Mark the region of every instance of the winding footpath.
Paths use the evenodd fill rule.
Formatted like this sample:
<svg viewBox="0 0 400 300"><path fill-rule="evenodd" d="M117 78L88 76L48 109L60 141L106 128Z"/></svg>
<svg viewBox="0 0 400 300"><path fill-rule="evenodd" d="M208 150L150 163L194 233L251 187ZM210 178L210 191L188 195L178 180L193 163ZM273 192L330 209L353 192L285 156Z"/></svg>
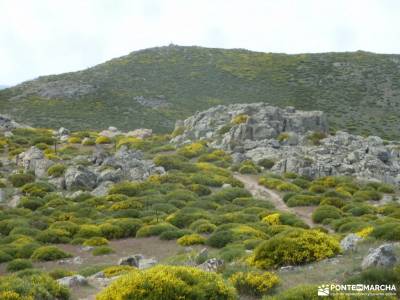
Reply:
<svg viewBox="0 0 400 300"><path fill-rule="evenodd" d="M311 216L314 209L313 207L288 207L282 198L280 194L263 186L259 185L257 176L251 175L238 174L234 174L234 177L242 182L245 186L245 187L254 197L267 200L273 204L277 210L294 214L300 218L308 225L313 228L315 225L312 220Z"/></svg>

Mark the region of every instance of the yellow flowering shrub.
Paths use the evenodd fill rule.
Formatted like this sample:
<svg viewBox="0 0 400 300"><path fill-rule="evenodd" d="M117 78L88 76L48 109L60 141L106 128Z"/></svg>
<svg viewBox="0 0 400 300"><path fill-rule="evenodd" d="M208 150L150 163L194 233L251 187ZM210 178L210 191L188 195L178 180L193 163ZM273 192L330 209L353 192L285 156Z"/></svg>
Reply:
<svg viewBox="0 0 400 300"><path fill-rule="evenodd" d="M185 235L178 239L177 242L179 245L183 246L187 246L199 244L204 244L206 240L205 238L198 234L192 234L188 235Z"/></svg>
<svg viewBox="0 0 400 300"><path fill-rule="evenodd" d="M258 246L248 260L248 263L257 267L263 269L285 265L295 265L319 260L336 255L340 250L339 242L334 238L320 231L315 230L293 229L288 229L272 237Z"/></svg>
<svg viewBox="0 0 400 300"><path fill-rule="evenodd" d="M126 265L121 265L117 266L111 266L106 268L102 271L107 279L112 277L121 275L136 270L134 267Z"/></svg>
<svg viewBox="0 0 400 300"><path fill-rule="evenodd" d="M67 142L73 144L77 144L81 143L81 138L77 137L72 137L68 138Z"/></svg>
<svg viewBox="0 0 400 300"><path fill-rule="evenodd" d="M362 238L365 238L371 234L374 229L372 226L368 226L370 227L366 227L361 230L357 232L356 231L356 235Z"/></svg>
<svg viewBox="0 0 400 300"><path fill-rule="evenodd" d="M95 143L98 144L110 144L112 142L111 138L104 136L99 136L98 138L97 136Z"/></svg>
<svg viewBox="0 0 400 300"><path fill-rule="evenodd" d="M86 246L95 246L108 245L108 240L106 238L100 237L93 237L89 239L85 241L84 241L83 245Z"/></svg>
<svg viewBox="0 0 400 300"><path fill-rule="evenodd" d="M280 219L280 214L278 213L273 213L263 218L262 221L263 222L269 225L279 225L281 224Z"/></svg>
<svg viewBox="0 0 400 300"><path fill-rule="evenodd" d="M244 114L239 114L232 118L231 123L235 124L236 125L243 124L241 123L246 123L249 117L248 115Z"/></svg>
<svg viewBox="0 0 400 300"><path fill-rule="evenodd" d="M118 148L119 148L124 145L128 146L128 148L135 148L142 144L143 142L143 140L135 137L123 137L119 139L118 138L117 147Z"/></svg>
<svg viewBox="0 0 400 300"><path fill-rule="evenodd" d="M210 272L206 272L194 267L172 266L164 266L160 265L149 269L131 272L125 275L113 282L96 296L96 300L120 300L124 299L137 300L153 300L157 299L168 300L188 299L195 300L211 299L228 300L233 300L237 299L236 291L230 284L224 281L222 277L218 274Z"/></svg>
<svg viewBox="0 0 400 300"><path fill-rule="evenodd" d="M285 182L279 179L273 178L263 177L259 179L259 184L271 189L277 189L278 186L284 183Z"/></svg>
<svg viewBox="0 0 400 300"><path fill-rule="evenodd" d="M177 151L177 153L187 158L191 158L196 157L205 152L206 148L203 143L197 142L196 143L192 143L181 148Z"/></svg>
<svg viewBox="0 0 400 300"><path fill-rule="evenodd" d="M268 272L258 272L252 271L254 272L237 272L232 275L229 279L234 286L240 294L246 294L256 296L260 296L269 292L279 283L279 278L275 274Z"/></svg>

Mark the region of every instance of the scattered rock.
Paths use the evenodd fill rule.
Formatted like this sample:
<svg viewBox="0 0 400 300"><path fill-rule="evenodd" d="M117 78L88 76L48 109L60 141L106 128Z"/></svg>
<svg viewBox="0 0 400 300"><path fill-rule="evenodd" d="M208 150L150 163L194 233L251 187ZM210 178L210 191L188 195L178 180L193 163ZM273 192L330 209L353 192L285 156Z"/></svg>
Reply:
<svg viewBox="0 0 400 300"><path fill-rule="evenodd" d="M340 245L343 251L355 251L356 249L357 244L361 239L360 237L353 233L349 234L344 238L341 240Z"/></svg>
<svg viewBox="0 0 400 300"><path fill-rule="evenodd" d="M68 287L73 287L86 285L87 283L87 282L86 278L80 275L74 275L72 276L64 277L60 279L57 280L57 282L61 285Z"/></svg>
<svg viewBox="0 0 400 300"><path fill-rule="evenodd" d="M50 166L54 164L51 160L47 159L42 151L34 146L33 146L26 151L21 153L17 157L17 165L24 168L25 171L33 171L37 177L42 177L47 175L47 170Z"/></svg>
<svg viewBox="0 0 400 300"><path fill-rule="evenodd" d="M288 271L292 271L296 269L296 267L294 266L288 265L290 266L284 266L280 267L280 270L284 272Z"/></svg>
<svg viewBox="0 0 400 300"><path fill-rule="evenodd" d="M66 170L65 175L65 180L66 188L69 190L82 189L87 190L91 190L96 186L97 180L97 176L86 168L82 166L71 166Z"/></svg>
<svg viewBox="0 0 400 300"><path fill-rule="evenodd" d="M151 258L147 259L145 258L143 258L139 260L139 269L147 269L151 267L152 267L158 263L158 262L155 258Z"/></svg>
<svg viewBox="0 0 400 300"><path fill-rule="evenodd" d="M200 268L205 271L212 272L218 272L222 270L224 266L224 260L215 258L212 258L205 261L205 262L197 266Z"/></svg>
<svg viewBox="0 0 400 300"><path fill-rule="evenodd" d="M227 183L224 183L222 186L223 189L228 188L232 188L232 185Z"/></svg>
<svg viewBox="0 0 400 300"><path fill-rule="evenodd" d="M392 267L396 262L397 261L394 250L394 245L392 244L384 244L374 249L370 249L370 250L367 256L365 256L363 260L361 265L362 269L365 269L371 267Z"/></svg>
<svg viewBox="0 0 400 300"><path fill-rule="evenodd" d="M141 254L136 254L134 255L133 255L121 258L118 262L118 265L124 265L133 266L137 268L139 268L140 264L139 265L140 260L144 259L144 256Z"/></svg>
<svg viewBox="0 0 400 300"><path fill-rule="evenodd" d="M98 197L105 196L107 195L109 190L113 185L115 183L108 181L104 181L99 185L92 191L91 192L92 195Z"/></svg>
<svg viewBox="0 0 400 300"><path fill-rule="evenodd" d="M142 128L131 131L126 134L126 136L139 138L142 139L146 138L151 136L153 132L152 133L152 129L149 129Z"/></svg>

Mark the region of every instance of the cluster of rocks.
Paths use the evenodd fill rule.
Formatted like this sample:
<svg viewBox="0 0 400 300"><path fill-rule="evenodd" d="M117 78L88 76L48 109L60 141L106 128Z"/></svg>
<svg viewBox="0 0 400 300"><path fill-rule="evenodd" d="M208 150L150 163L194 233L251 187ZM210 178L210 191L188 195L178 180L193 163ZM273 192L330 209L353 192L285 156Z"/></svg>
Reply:
<svg viewBox="0 0 400 300"><path fill-rule="evenodd" d="M135 267L139 269L147 269L157 264L159 262L154 258L145 258L145 256L141 254L135 254L125 257L121 258L118 262L118 265L124 265L131 266Z"/></svg>
<svg viewBox="0 0 400 300"><path fill-rule="evenodd" d="M198 113L184 121L178 121L175 127L183 133L173 138L172 143L183 144L196 140L208 140L211 146L231 152L236 163L248 159L257 162L266 158L276 162L271 171L278 172L295 172L305 176L316 177L334 175L350 175L362 179L374 179L397 185L400 181L400 145L393 142L387 142L376 136L363 137L340 131L333 135L329 135L326 117L322 111L297 111L293 107L281 108L271 106L265 103L254 103L252 104L237 104L226 106L220 105ZM312 139L316 132L321 139L316 142ZM234 122L237 116L243 117L241 122Z"/></svg>
<svg viewBox="0 0 400 300"><path fill-rule="evenodd" d="M2 115L0 115L0 130L5 132L9 132L14 129L18 128L27 127L27 126L20 124L16 122L10 118L6 116Z"/></svg>
<svg viewBox="0 0 400 300"><path fill-rule="evenodd" d="M152 129L141 128L131 131L127 132L123 132L119 130L115 127L111 126L106 130L101 131L98 135L112 138L123 135L127 137L133 137L137 138L142 139L149 137L153 134Z"/></svg>
<svg viewBox="0 0 400 300"><path fill-rule="evenodd" d="M115 154L111 154L99 146L92 156L80 156L71 161L63 177L50 179L50 182L59 188L71 191L81 190L92 191L93 195L100 196L106 194L110 186L115 183L125 180L135 181L136 180L143 180L153 174L164 174L164 168L156 166L151 160L145 160L141 151L129 149L123 145ZM26 151L17 156L17 165L25 169L25 171L33 171L38 178L47 176L47 170L54 162L46 158L43 151L33 146Z"/></svg>

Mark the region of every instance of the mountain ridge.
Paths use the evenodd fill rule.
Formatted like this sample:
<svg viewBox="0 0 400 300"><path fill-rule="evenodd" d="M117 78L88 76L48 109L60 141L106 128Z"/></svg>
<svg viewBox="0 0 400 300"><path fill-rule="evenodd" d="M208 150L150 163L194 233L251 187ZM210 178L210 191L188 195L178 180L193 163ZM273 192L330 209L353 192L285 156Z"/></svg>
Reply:
<svg viewBox="0 0 400 300"><path fill-rule="evenodd" d="M225 49L170 45L140 50L81 71L40 77L0 92L0 110L34 126L51 127L88 128L99 129L114 125L122 129L131 129L148 126L158 132L167 132L172 129L176 120L185 118L194 113L219 104L265 102L282 107L290 105L303 110L321 110L327 113L332 130L342 128L354 133L366 135L379 135L389 139L399 139L399 126L396 121L400 116L400 55L390 54L377 54L363 51L338 53L292 54L255 52L242 49Z"/></svg>

